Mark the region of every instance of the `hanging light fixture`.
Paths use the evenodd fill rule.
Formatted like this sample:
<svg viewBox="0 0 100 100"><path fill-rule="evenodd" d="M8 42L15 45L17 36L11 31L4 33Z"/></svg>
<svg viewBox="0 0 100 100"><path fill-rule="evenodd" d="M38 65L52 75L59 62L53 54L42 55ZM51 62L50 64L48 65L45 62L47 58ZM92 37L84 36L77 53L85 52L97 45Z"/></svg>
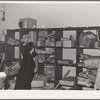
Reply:
<svg viewBox="0 0 100 100"><path fill-rule="evenodd" d="M2 21L5 21L5 4L2 4L1 10L2 14Z"/></svg>
<svg viewBox="0 0 100 100"><path fill-rule="evenodd" d="M7 33L7 31L5 27L5 12L6 14L5 9L5 4L2 4L1 10L2 16L2 18L1 19L4 25L4 29L2 30L2 34L5 36Z"/></svg>

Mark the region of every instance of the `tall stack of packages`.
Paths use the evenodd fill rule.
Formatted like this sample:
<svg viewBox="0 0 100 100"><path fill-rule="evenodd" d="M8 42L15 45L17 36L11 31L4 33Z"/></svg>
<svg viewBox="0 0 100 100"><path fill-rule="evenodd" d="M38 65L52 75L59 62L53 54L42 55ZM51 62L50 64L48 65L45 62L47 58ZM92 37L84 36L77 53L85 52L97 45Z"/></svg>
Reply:
<svg viewBox="0 0 100 100"><path fill-rule="evenodd" d="M30 18L23 18L22 21L22 28L32 28L36 27L37 23L38 22L34 19Z"/></svg>

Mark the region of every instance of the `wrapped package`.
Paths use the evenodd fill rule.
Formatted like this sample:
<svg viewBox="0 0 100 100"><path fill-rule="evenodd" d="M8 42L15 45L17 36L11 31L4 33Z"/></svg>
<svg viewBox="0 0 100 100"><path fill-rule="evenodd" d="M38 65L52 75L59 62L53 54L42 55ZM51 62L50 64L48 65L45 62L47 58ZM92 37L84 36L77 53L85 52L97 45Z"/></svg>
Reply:
<svg viewBox="0 0 100 100"><path fill-rule="evenodd" d="M100 58L87 58L89 59L85 59L83 63L83 67L85 67L93 69L98 68L100 60Z"/></svg>
<svg viewBox="0 0 100 100"><path fill-rule="evenodd" d="M33 79L31 83L31 87L33 88L37 87L35 88L44 87L46 83L47 77L43 75L37 75L39 76L35 78L35 76Z"/></svg>
<svg viewBox="0 0 100 100"><path fill-rule="evenodd" d="M87 77L88 80L94 83L95 83L96 79L96 76L91 75L90 73Z"/></svg>
<svg viewBox="0 0 100 100"><path fill-rule="evenodd" d="M54 67L50 65L46 65L44 69L44 74L48 77L54 77Z"/></svg>
<svg viewBox="0 0 100 100"><path fill-rule="evenodd" d="M63 47L75 47L75 42L70 40L65 40L67 41L63 41Z"/></svg>
<svg viewBox="0 0 100 100"><path fill-rule="evenodd" d="M19 40L11 38L10 37L7 41L7 44L12 46L17 45L19 45Z"/></svg>
<svg viewBox="0 0 100 100"><path fill-rule="evenodd" d="M86 55L83 57L83 62L80 62L79 65L80 66L92 69L97 69L99 65L100 59L100 57L98 56L92 56L88 55L90 56Z"/></svg>
<svg viewBox="0 0 100 100"><path fill-rule="evenodd" d="M55 38L53 37L49 37L48 40L50 42L55 42Z"/></svg>
<svg viewBox="0 0 100 100"><path fill-rule="evenodd" d="M43 30L39 31L39 36L44 37L48 36L47 35L47 31Z"/></svg>
<svg viewBox="0 0 100 100"><path fill-rule="evenodd" d="M65 59L61 60L58 60L58 64L64 64L68 65L73 64L73 60Z"/></svg>
<svg viewBox="0 0 100 100"><path fill-rule="evenodd" d="M45 41L37 41L37 46L45 46Z"/></svg>
<svg viewBox="0 0 100 100"><path fill-rule="evenodd" d="M96 80L97 70L85 70L87 71L80 72L79 75L78 80L83 81L88 81L94 83L95 83Z"/></svg>
<svg viewBox="0 0 100 100"><path fill-rule="evenodd" d="M45 38L41 37L42 38L39 38L37 42L37 46L45 46L46 45L46 41Z"/></svg>
<svg viewBox="0 0 100 100"><path fill-rule="evenodd" d="M31 83L31 87L43 87L44 85L44 81L42 80L33 80Z"/></svg>
<svg viewBox="0 0 100 100"><path fill-rule="evenodd" d="M38 61L39 63L43 63L45 60L45 55L41 54L42 55L38 55Z"/></svg>
<svg viewBox="0 0 100 100"><path fill-rule="evenodd" d="M15 62L15 63L11 65L8 67L6 67L5 72L7 76L10 75L14 75L18 74L18 72L20 68L19 62Z"/></svg>
<svg viewBox="0 0 100 100"><path fill-rule="evenodd" d="M76 82L76 78L72 76L68 76L67 78L60 80L59 81L60 86L61 85L74 86Z"/></svg>
<svg viewBox="0 0 100 100"><path fill-rule="evenodd" d="M97 40L97 36L93 33L90 31L86 31L88 32L84 32L80 34L79 39L79 44L82 45L87 48L94 48L95 44L95 43Z"/></svg>
<svg viewBox="0 0 100 100"><path fill-rule="evenodd" d="M49 42L49 40L46 44L46 46L55 46L55 43L53 42Z"/></svg>
<svg viewBox="0 0 100 100"><path fill-rule="evenodd" d="M78 80L78 84L84 86L91 87L93 84L90 82L86 81L82 81Z"/></svg>

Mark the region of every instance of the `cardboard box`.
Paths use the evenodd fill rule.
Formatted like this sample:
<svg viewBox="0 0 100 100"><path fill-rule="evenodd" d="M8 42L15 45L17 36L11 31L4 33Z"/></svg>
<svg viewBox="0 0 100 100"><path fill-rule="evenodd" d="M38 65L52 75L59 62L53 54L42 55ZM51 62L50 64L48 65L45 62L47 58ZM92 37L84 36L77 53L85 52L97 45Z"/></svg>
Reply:
<svg viewBox="0 0 100 100"><path fill-rule="evenodd" d="M62 47L62 41L57 41L56 43L56 47Z"/></svg>
<svg viewBox="0 0 100 100"><path fill-rule="evenodd" d="M49 37L48 40L50 42L55 42L55 38L53 37Z"/></svg>
<svg viewBox="0 0 100 100"><path fill-rule="evenodd" d="M45 46L45 41L37 41L37 46Z"/></svg>
<svg viewBox="0 0 100 100"><path fill-rule="evenodd" d="M47 35L47 31L41 30L43 31L39 31L39 36L41 36L46 37Z"/></svg>
<svg viewBox="0 0 100 100"><path fill-rule="evenodd" d="M55 46L55 43L53 42L47 42L46 45L49 46Z"/></svg>
<svg viewBox="0 0 100 100"><path fill-rule="evenodd" d="M73 60L65 59L61 60L58 60L58 64L64 64L68 65L73 64Z"/></svg>
<svg viewBox="0 0 100 100"><path fill-rule="evenodd" d="M33 80L31 83L31 87L43 87L44 85L44 81L42 80Z"/></svg>
<svg viewBox="0 0 100 100"><path fill-rule="evenodd" d="M46 66L44 70L44 74L48 75L46 76L49 77L54 77L54 70L53 66Z"/></svg>
<svg viewBox="0 0 100 100"><path fill-rule="evenodd" d="M75 47L75 42L70 40L66 40L68 41L63 41L63 47Z"/></svg>
<svg viewBox="0 0 100 100"><path fill-rule="evenodd" d="M59 84L62 85L74 86L76 82L76 78L72 76L70 76L66 78L59 81Z"/></svg>

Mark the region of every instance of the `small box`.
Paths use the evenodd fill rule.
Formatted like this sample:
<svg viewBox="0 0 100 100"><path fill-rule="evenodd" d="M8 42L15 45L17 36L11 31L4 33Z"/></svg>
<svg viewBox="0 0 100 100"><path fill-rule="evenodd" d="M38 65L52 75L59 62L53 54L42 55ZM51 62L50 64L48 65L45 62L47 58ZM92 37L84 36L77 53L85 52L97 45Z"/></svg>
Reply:
<svg viewBox="0 0 100 100"><path fill-rule="evenodd" d="M55 42L55 38L53 37L49 37L48 40L50 42Z"/></svg>
<svg viewBox="0 0 100 100"><path fill-rule="evenodd" d="M45 46L45 41L44 40L42 41L37 41L37 46Z"/></svg>
<svg viewBox="0 0 100 100"><path fill-rule="evenodd" d="M61 85L74 86L76 82L76 78L72 76L70 76L66 78L59 81L60 86Z"/></svg>
<svg viewBox="0 0 100 100"><path fill-rule="evenodd" d="M33 80L31 83L31 87L43 87L44 85L44 81L42 80Z"/></svg>
<svg viewBox="0 0 100 100"><path fill-rule="evenodd" d="M54 77L54 70L53 66L46 66L44 70L44 74L48 75L46 76L49 77Z"/></svg>
<svg viewBox="0 0 100 100"><path fill-rule="evenodd" d="M39 36L41 36L46 37L47 35L47 31L41 30L43 31L39 31Z"/></svg>
<svg viewBox="0 0 100 100"><path fill-rule="evenodd" d="M53 42L47 42L47 44L45 45L50 46L55 46L55 43Z"/></svg>
<svg viewBox="0 0 100 100"><path fill-rule="evenodd" d="M62 47L62 41L57 41L56 43L56 47Z"/></svg>
<svg viewBox="0 0 100 100"><path fill-rule="evenodd" d="M63 47L75 47L75 42L70 40L66 40L68 41L63 41Z"/></svg>
<svg viewBox="0 0 100 100"><path fill-rule="evenodd" d="M58 60L58 64L63 64L68 65L73 64L73 60L65 59L61 60Z"/></svg>

